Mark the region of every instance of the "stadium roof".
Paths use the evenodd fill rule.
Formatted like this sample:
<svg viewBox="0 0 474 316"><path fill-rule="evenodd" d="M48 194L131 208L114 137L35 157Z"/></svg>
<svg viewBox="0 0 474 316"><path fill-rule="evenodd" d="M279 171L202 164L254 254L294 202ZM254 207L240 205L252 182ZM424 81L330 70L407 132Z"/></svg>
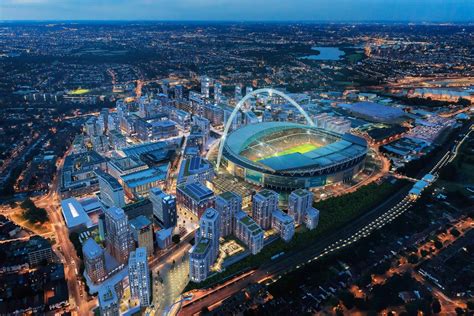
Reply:
<svg viewBox="0 0 474 316"><path fill-rule="evenodd" d="M320 133L328 134L339 139L339 140L324 146L315 149L305 153L294 153L266 158L253 163L270 169L276 171L282 171L313 166L318 167L322 167L342 162L348 160L366 153L367 149L367 144L365 140L359 137L349 134L341 135L314 127L310 126L293 123L279 122L267 122L264 123L249 125L235 131L229 136L226 142L226 147L235 155L247 160L246 158L240 156L240 152L246 149L251 143L256 141L266 135L275 132L280 132L286 129L297 129L313 130Z"/></svg>

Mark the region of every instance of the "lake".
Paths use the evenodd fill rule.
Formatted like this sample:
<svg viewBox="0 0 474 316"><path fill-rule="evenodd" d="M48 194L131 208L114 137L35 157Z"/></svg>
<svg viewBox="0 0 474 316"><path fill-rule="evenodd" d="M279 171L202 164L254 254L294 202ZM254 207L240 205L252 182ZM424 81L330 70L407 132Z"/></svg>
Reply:
<svg viewBox="0 0 474 316"><path fill-rule="evenodd" d="M318 51L321 53L317 55L310 55L302 57L300 58L305 59L316 60L325 61L329 61L340 60L341 58L345 53L337 47L312 47L312 50Z"/></svg>

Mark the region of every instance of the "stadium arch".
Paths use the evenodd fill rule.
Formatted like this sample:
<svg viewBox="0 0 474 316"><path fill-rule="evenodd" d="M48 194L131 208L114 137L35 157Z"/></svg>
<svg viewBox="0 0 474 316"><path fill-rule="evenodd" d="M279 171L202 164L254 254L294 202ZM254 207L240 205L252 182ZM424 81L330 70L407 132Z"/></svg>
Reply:
<svg viewBox="0 0 474 316"><path fill-rule="evenodd" d="M286 94L282 92L272 88L261 88L248 93L239 101L230 116L226 123L222 137L220 141L216 167L217 171L219 171L221 159L227 135L232 124L234 118L245 102L250 98L259 94L263 93L267 93L271 96L273 94L279 95L285 99L291 104L297 108L300 113L304 116L310 126L314 126L314 123L305 110L294 100Z"/></svg>

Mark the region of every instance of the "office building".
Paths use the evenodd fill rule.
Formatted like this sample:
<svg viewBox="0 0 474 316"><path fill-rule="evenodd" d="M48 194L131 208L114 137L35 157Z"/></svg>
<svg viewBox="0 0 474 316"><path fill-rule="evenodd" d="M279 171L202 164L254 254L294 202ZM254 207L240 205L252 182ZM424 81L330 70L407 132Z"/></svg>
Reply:
<svg viewBox="0 0 474 316"><path fill-rule="evenodd" d="M287 214L277 209L272 212L272 228L279 233L280 237L286 242L290 241L294 235L295 229L295 224L293 218Z"/></svg>
<svg viewBox="0 0 474 316"><path fill-rule="evenodd" d="M156 232L156 238L157 244L160 249L165 249L170 246L172 242L172 238L173 228L166 228L168 229L163 229Z"/></svg>
<svg viewBox="0 0 474 316"><path fill-rule="evenodd" d="M149 195L149 190L154 187L162 187L165 183L169 167L169 163L157 166L121 176L121 179L123 183L125 192L129 198L134 199L147 198Z"/></svg>
<svg viewBox="0 0 474 316"><path fill-rule="evenodd" d="M208 181L211 181L215 176L214 169L207 159L203 158L199 156L195 156L190 158L184 159L181 164L177 179L178 185L185 183L200 182L204 184Z"/></svg>
<svg viewBox="0 0 474 316"><path fill-rule="evenodd" d="M190 269L189 273L191 281L198 283L204 281L208 276L212 262L211 263L212 252L211 241L205 238L201 238L200 240L196 241L195 245L190 249L189 254L189 259Z"/></svg>
<svg viewBox="0 0 474 316"><path fill-rule="evenodd" d="M150 304L151 291L150 276L147 258L147 253L146 248L137 248L135 251L131 252L128 262L129 278L131 297L139 299L141 306L149 306Z"/></svg>
<svg viewBox="0 0 474 316"><path fill-rule="evenodd" d="M154 252L153 235L153 229L151 221L146 217L142 215L130 220L130 227L131 231L135 244L137 248L146 248L148 255L152 256Z"/></svg>
<svg viewBox="0 0 474 316"><path fill-rule="evenodd" d="M83 243L82 248L85 270L87 274L93 283L98 283L104 280L106 276L105 260L104 249L99 246L91 237Z"/></svg>
<svg viewBox="0 0 474 316"><path fill-rule="evenodd" d="M103 286L99 288L98 295L99 307L100 311L100 315L105 316L120 316L120 300L113 286L107 285L108 286Z"/></svg>
<svg viewBox="0 0 474 316"><path fill-rule="evenodd" d="M105 211L106 240L106 246L109 253L121 264L125 264L127 261L133 246L128 219L123 209L116 207L111 207Z"/></svg>
<svg viewBox="0 0 474 316"><path fill-rule="evenodd" d="M288 200L288 215L294 218L295 224L299 225L304 222L306 212L312 207L313 199L313 193L308 190L304 189L297 189L290 194Z"/></svg>
<svg viewBox="0 0 474 316"><path fill-rule="evenodd" d="M176 195L177 203L178 208L191 213L200 218L207 208L214 207L215 197L214 192L199 182L189 184L185 184L177 187Z"/></svg>
<svg viewBox="0 0 474 316"><path fill-rule="evenodd" d="M152 203L153 207L153 214L163 228L170 228L176 226L177 222L176 196L171 195L167 194L158 188L151 188L150 191L149 198Z"/></svg>
<svg viewBox="0 0 474 316"><path fill-rule="evenodd" d="M215 208L219 214L221 219L221 226L220 233L221 237L225 237L233 233L233 224L234 214L242 209L242 198L237 194L233 192L224 192L216 197L215 204Z"/></svg>
<svg viewBox="0 0 474 316"><path fill-rule="evenodd" d="M252 205L252 216L255 221L262 227L262 229L266 230L271 228L271 222L272 212L278 209L278 203L279 195L275 191L264 189L254 195Z"/></svg>
<svg viewBox="0 0 474 316"><path fill-rule="evenodd" d="M114 206L121 207L125 206L124 191L123 187L120 184L116 178L109 174L99 169L95 171L99 180L100 196L102 203L108 207Z"/></svg>
<svg viewBox="0 0 474 316"><path fill-rule="evenodd" d="M205 212L201 217L199 221L199 228L196 233L197 238L205 238L210 240L211 244L211 260L212 264L217 258L219 253L220 223L220 217L218 212L213 208L208 208Z"/></svg>
<svg viewBox="0 0 474 316"><path fill-rule="evenodd" d="M246 213L240 210L235 213L235 224L234 235L248 247L252 254L256 254L260 252L263 247L264 243L264 232L260 226L250 217Z"/></svg>

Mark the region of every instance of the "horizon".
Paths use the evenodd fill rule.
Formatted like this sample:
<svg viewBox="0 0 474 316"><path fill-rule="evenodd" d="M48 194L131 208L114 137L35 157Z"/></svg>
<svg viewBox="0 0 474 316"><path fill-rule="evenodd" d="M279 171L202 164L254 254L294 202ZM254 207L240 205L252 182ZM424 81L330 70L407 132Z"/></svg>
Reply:
<svg viewBox="0 0 474 316"><path fill-rule="evenodd" d="M36 21L41 22L58 21L132 21L179 22L219 21L224 22L292 22L337 23L376 22L387 23L473 23L472 15L468 12L474 12L474 2L467 0L362 0L355 2L347 0L321 0L317 1L307 0L284 1L276 0L267 1L261 0L243 0L238 3L230 0L203 0L199 1L183 0L178 0L171 3L164 0L136 0L132 2L121 0L102 0L98 1L86 0L72 0L65 2L57 0L4 0L0 6L0 21L6 22L15 21Z"/></svg>

